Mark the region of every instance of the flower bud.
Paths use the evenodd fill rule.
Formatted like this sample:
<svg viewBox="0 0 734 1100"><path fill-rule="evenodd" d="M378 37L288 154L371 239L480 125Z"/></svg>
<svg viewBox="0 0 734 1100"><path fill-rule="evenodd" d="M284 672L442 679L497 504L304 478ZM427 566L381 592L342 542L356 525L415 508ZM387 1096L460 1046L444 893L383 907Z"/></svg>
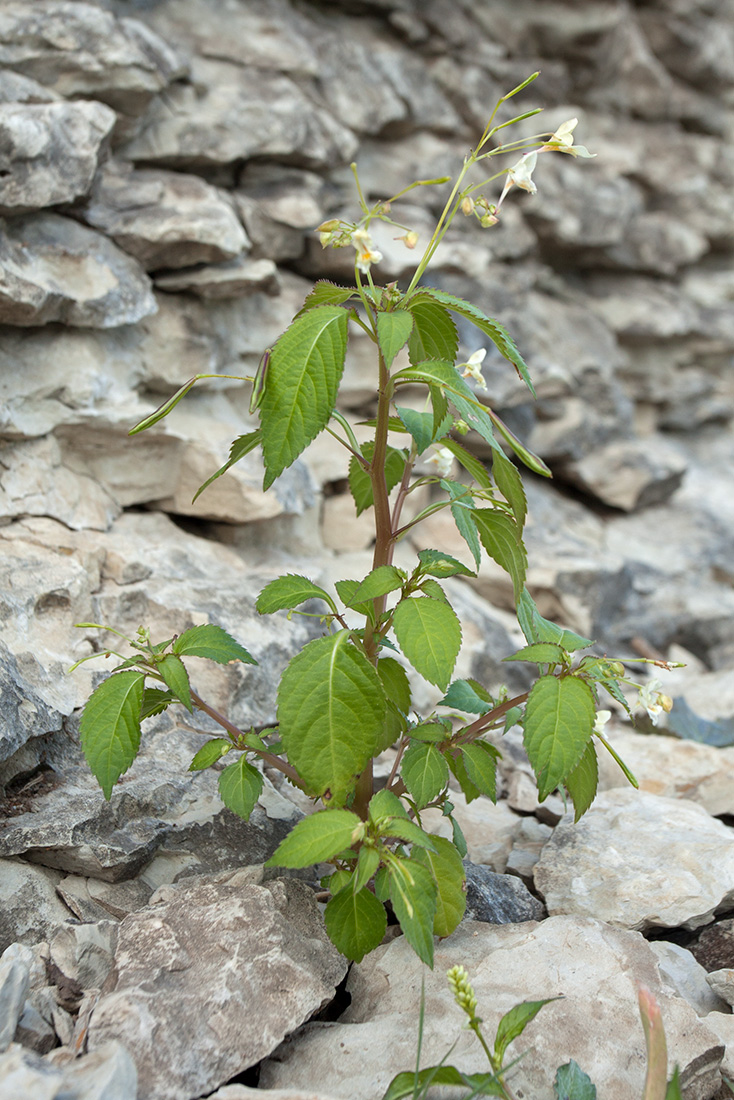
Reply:
<svg viewBox="0 0 734 1100"><path fill-rule="evenodd" d="M467 196L463 200L461 204L461 210L464 215L468 216L472 214L475 209L475 205L474 201L471 197Z"/></svg>

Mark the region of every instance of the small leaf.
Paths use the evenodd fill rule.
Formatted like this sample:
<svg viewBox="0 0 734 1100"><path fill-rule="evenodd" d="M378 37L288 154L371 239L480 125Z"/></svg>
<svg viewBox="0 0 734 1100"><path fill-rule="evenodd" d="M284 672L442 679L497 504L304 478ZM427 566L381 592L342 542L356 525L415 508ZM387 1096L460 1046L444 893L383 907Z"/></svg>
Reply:
<svg viewBox="0 0 734 1100"><path fill-rule="evenodd" d="M170 703L176 701L174 696L168 691L162 689L146 687L144 691L140 717L141 721L161 713L165 710Z"/></svg>
<svg viewBox="0 0 734 1100"><path fill-rule="evenodd" d="M480 792L491 799L495 804L497 799L497 787L496 764L499 752L495 747L484 741L477 740L460 747L468 776Z"/></svg>
<svg viewBox="0 0 734 1100"><path fill-rule="evenodd" d="M442 603L450 606L449 601L444 591L435 579L429 577L423 579L420 583L420 590L427 596Z"/></svg>
<svg viewBox="0 0 734 1100"><path fill-rule="evenodd" d="M492 418L494 414L490 413L477 399L454 367L453 361L439 360L430 360L418 364L414 367L402 370L393 377L397 385L406 382L423 382L431 388L441 388L445 393L461 418L483 438L493 449L500 450L500 445L495 437Z"/></svg>
<svg viewBox="0 0 734 1100"><path fill-rule="evenodd" d="M427 597L404 599L396 607L393 619L394 632L404 654L419 674L443 690L447 688L461 645L461 626L455 613L449 605Z"/></svg>
<svg viewBox="0 0 734 1100"><path fill-rule="evenodd" d="M450 506L451 513L459 533L466 543L474 559L478 571L481 563L481 549L477 529L472 518L472 512L476 508L469 488L458 483L441 480L440 484L443 489L448 492L452 502Z"/></svg>
<svg viewBox="0 0 734 1100"><path fill-rule="evenodd" d="M403 1100L426 1097L429 1086L462 1086L471 1090L467 1095L467 1100L475 1096L507 1097L507 1093L492 1073L465 1074L453 1066L440 1065L425 1068L416 1072L404 1071L394 1077L381 1100Z"/></svg>
<svg viewBox="0 0 734 1100"><path fill-rule="evenodd" d="M421 412L405 407L396 406L396 410L402 423L415 441L418 455L422 454L439 436L442 429L449 432L454 418L446 417L439 423L437 431L432 412Z"/></svg>
<svg viewBox="0 0 734 1100"><path fill-rule="evenodd" d="M683 1100L680 1082L679 1066L677 1064L674 1069L672 1077L668 1083L665 1094L665 1100ZM734 1088L729 1080L724 1077L723 1079L727 1085L730 1093L734 1094Z"/></svg>
<svg viewBox="0 0 734 1100"><path fill-rule="evenodd" d="M358 613L367 617L371 622L375 621L374 607L372 603L365 603L358 605L352 605L352 598L360 583L358 580L346 579L335 582L335 588L344 606L348 607L352 606Z"/></svg>
<svg viewBox="0 0 734 1100"><path fill-rule="evenodd" d="M173 652L181 656L195 656L209 659L221 664L227 664L235 660L251 664L257 664L256 660L222 628L214 624L202 624L184 632L173 642Z"/></svg>
<svg viewBox="0 0 734 1100"><path fill-rule="evenodd" d="M215 763L232 748L232 742L224 738L214 738L206 742L197 752L189 766L189 771L194 771L206 769Z"/></svg>
<svg viewBox="0 0 734 1100"><path fill-rule="evenodd" d="M409 679L403 666L396 659L389 657L383 657L378 660L377 671L388 699L392 701L405 716L410 710L412 697Z"/></svg>
<svg viewBox="0 0 734 1100"><path fill-rule="evenodd" d="M191 700L189 679L184 665L179 656L173 653L169 653L156 666L169 689L192 714L193 708Z"/></svg>
<svg viewBox="0 0 734 1100"><path fill-rule="evenodd" d="M587 743L577 766L565 777L564 784L573 802L575 814L574 819L577 823L592 803L596 795L598 784L598 761L595 746L592 740Z"/></svg>
<svg viewBox="0 0 734 1100"><path fill-rule="evenodd" d="M493 706L491 699L486 698L487 692L479 693L478 686L469 681L460 679L453 682L439 705L453 708L462 712L481 715L487 713Z"/></svg>
<svg viewBox="0 0 734 1100"><path fill-rule="evenodd" d="M451 439L447 439L442 442L481 488L488 490L493 488L491 479L484 464L458 441ZM467 486L461 486L465 491Z"/></svg>
<svg viewBox="0 0 734 1100"><path fill-rule="evenodd" d="M341 305L358 295L355 287L347 288L339 286L327 280L318 280L307 296L297 316L305 313L317 306L326 305Z"/></svg>
<svg viewBox="0 0 734 1100"><path fill-rule="evenodd" d="M494 509L477 509L472 512L472 517L477 527L480 539L486 551L493 560L511 575L516 602L520 598L524 585L527 566L527 555L520 536L520 532L514 520L505 512Z"/></svg>
<svg viewBox="0 0 734 1100"><path fill-rule="evenodd" d="M392 792L384 788L372 795L368 809L369 819L373 824L381 820L398 816L408 819L408 813L400 799Z"/></svg>
<svg viewBox="0 0 734 1100"><path fill-rule="evenodd" d="M420 573L440 578L450 577L455 575L476 576L473 572L452 556L437 550L427 549L418 552L418 558L421 564Z"/></svg>
<svg viewBox="0 0 734 1100"><path fill-rule="evenodd" d="M199 488L192 499L193 504L198 498L211 484L225 473L235 464L261 444L261 429L240 436L232 442L228 461L205 481Z"/></svg>
<svg viewBox="0 0 734 1100"><path fill-rule="evenodd" d="M555 1100L597 1100L597 1092L596 1088L587 1074L583 1072L575 1061L571 1061L565 1065L558 1068L554 1082Z"/></svg>
<svg viewBox="0 0 734 1100"><path fill-rule="evenodd" d="M433 927L434 934L443 937L450 935L460 923L466 908L466 895L464 891L465 874L460 855L453 843L446 838L434 837L434 851L429 850L425 847L413 851L412 858L429 869L437 886L437 901Z"/></svg>
<svg viewBox="0 0 734 1100"><path fill-rule="evenodd" d="M372 484L368 473L357 459L353 457L350 461L348 475L350 490L354 499L358 516L374 504ZM388 493L399 483L402 477L406 460L406 452L388 446L386 454L385 476ZM363 457L370 461L374 450L374 443L369 442L362 445Z"/></svg>
<svg viewBox="0 0 734 1100"><path fill-rule="evenodd" d="M469 777L465 765L463 756L460 752L455 755L448 754L446 758L450 769L459 783L461 789L467 802L470 803L479 797L481 793Z"/></svg>
<svg viewBox="0 0 734 1100"><path fill-rule="evenodd" d="M357 861L357 866L353 877L352 884L353 893L357 894L361 890L367 885L377 871L380 864L380 855L377 849L363 844L360 849Z"/></svg>
<svg viewBox="0 0 734 1100"><path fill-rule="evenodd" d="M185 383L168 399L149 415L135 425L127 434L135 435L149 428L165 418L172 410L193 387L197 381L210 376L204 373L193 377Z"/></svg>
<svg viewBox="0 0 734 1100"><path fill-rule="evenodd" d="M447 740L451 734L450 728L447 730L443 723L430 721L413 727L409 730L411 739L428 742L439 743Z"/></svg>
<svg viewBox="0 0 734 1100"><path fill-rule="evenodd" d="M517 613L518 621L529 643L555 643L568 652L588 647L594 644L593 640L585 638L572 631L564 629L541 616L535 603L525 587L517 603Z"/></svg>
<svg viewBox="0 0 734 1100"><path fill-rule="evenodd" d="M141 672L125 671L111 676L100 684L91 695L82 713L80 724L81 745L89 767L103 790L105 798L109 801L114 783L129 769L139 751L141 731L141 714L145 677Z"/></svg>
<svg viewBox="0 0 734 1100"><path fill-rule="evenodd" d="M577 765L592 735L596 712L592 692L588 685L576 677L570 676L561 679L552 675L541 677L533 686L526 705L524 729L524 746L536 774L538 785L538 797L540 802L569 776Z"/></svg>
<svg viewBox="0 0 734 1100"><path fill-rule="evenodd" d="M253 766L247 762L244 752L239 759L221 772L218 783L219 795L225 806L238 816L247 821L261 794L264 782L262 774Z"/></svg>
<svg viewBox="0 0 734 1100"><path fill-rule="evenodd" d="M350 884L332 897L326 906L324 913L325 924L330 938L339 951L349 959L358 963L381 943L386 931L387 921L384 905L366 887L355 894Z"/></svg>
<svg viewBox="0 0 734 1100"><path fill-rule="evenodd" d="M500 450L493 451L492 473L497 487L511 507L520 532L523 530L527 513L527 501L521 477L515 466Z"/></svg>
<svg viewBox="0 0 734 1100"><path fill-rule="evenodd" d="M261 592L256 601L256 608L259 614L270 614L280 610L290 610L300 605L310 599L318 598L325 602L335 611L335 606L330 596L320 587L301 575L289 574L277 578L268 584Z"/></svg>
<svg viewBox="0 0 734 1100"><path fill-rule="evenodd" d="M389 894L395 914L408 941L421 960L432 969L434 948L433 929L437 900L437 886L430 871L414 859L402 858L397 867L391 863L389 867Z"/></svg>
<svg viewBox="0 0 734 1100"><path fill-rule="evenodd" d="M501 1063L507 1048L512 1041L521 1035L525 1028L535 1017L545 1005L561 998L555 997L536 1001L527 1001L516 1005L500 1018L496 1033L494 1048L496 1058Z"/></svg>
<svg viewBox="0 0 734 1100"><path fill-rule="evenodd" d="M439 795L448 783L449 771L446 761L434 744L425 742L412 743L404 755L401 767L401 776L406 787L419 809L426 805Z"/></svg>
<svg viewBox="0 0 734 1100"><path fill-rule="evenodd" d="M448 816L452 826L452 841L462 860L468 857L468 849L465 837L461 828L457 820L451 815Z"/></svg>
<svg viewBox="0 0 734 1100"><path fill-rule="evenodd" d="M387 594L403 587L406 579L404 574L393 565L384 565L373 569L359 585L352 596L350 606L354 607L360 604Z"/></svg>
<svg viewBox="0 0 734 1100"><path fill-rule="evenodd" d="M520 661L541 664L565 664L565 653L560 646L548 643L536 643L524 647L512 655L505 657L502 661Z"/></svg>
<svg viewBox="0 0 734 1100"><path fill-rule="evenodd" d="M361 824L359 817L350 811L342 809L327 809L306 817L297 823L281 843L265 865L298 868L305 867L331 859L341 851L351 848L354 841L355 830L359 828Z"/></svg>
<svg viewBox="0 0 734 1100"><path fill-rule="evenodd" d="M458 350L458 337L456 327L447 310L426 298L417 298L410 301L410 311L414 319L414 328L408 344L410 361L414 365L426 360L435 359L454 361Z"/></svg>
<svg viewBox="0 0 734 1100"><path fill-rule="evenodd" d="M391 312L378 312L376 320L379 346L388 369L390 368L395 357L402 347L406 344L413 329L414 319L410 312L399 310Z"/></svg>

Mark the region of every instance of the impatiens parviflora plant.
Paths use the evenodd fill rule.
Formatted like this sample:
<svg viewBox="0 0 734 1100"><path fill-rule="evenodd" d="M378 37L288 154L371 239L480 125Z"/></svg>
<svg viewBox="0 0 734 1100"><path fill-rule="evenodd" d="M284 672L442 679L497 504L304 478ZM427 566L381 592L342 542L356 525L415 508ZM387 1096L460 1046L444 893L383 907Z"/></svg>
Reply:
<svg viewBox="0 0 734 1100"><path fill-rule="evenodd" d="M465 1073L446 1062L456 1046L455 1042L438 1065L421 1069L420 1063L425 1017L425 995L422 987L419 1017L417 1062L415 1072L403 1071L393 1078L382 1100L423 1100L430 1095L432 1089L444 1086L462 1086L468 1089L465 1100L478 1096L500 1097L504 1100L518 1100L506 1077L523 1057L523 1052L505 1066L505 1055L510 1044L519 1037L544 1006L561 997L519 1003L502 1016L496 1030L494 1043L491 1048L482 1031L482 1020L477 1014L477 1000L465 967L458 965L447 971L447 980L456 1002L468 1018L467 1027L473 1031L481 1045L491 1068L491 1072ZM647 1067L641 1100L682 1100L678 1066L669 1081L667 1077L667 1046L660 1008L655 998L646 987L639 987L638 1004L646 1043ZM589 1077L573 1059L557 1069L554 1081L554 1100L597 1100L597 1089Z"/></svg>
<svg viewBox="0 0 734 1100"><path fill-rule="evenodd" d="M476 148L468 154L408 287L375 284L372 269L381 261L369 228L376 219L397 227L407 248L416 248L417 235L389 217L393 204L413 187L450 181L422 180L370 208L357 184L362 215L354 224L333 219L318 228L323 246L354 248L354 285L318 281L288 328L265 354L253 382L251 409L260 426L234 440L228 461L200 488L199 493L255 448L261 450L266 491L323 430L338 440L346 452L348 481L357 513L372 511L375 554L367 577L340 579L331 593L301 574L284 575L266 585L255 604L259 613L311 614L318 600L324 634L305 645L286 667L278 687L276 728L243 731L194 692L184 662L190 656L255 663L249 652L216 624L201 625L155 645L146 627L128 641L134 655L113 654L122 662L91 696L81 718L81 745L106 797L139 752L142 720L175 703L205 712L221 726L224 735L207 741L192 761L194 771L236 756L220 774L220 797L229 808L247 820L260 795L264 778L256 763L277 769L321 806L295 826L268 862L285 868L330 863L325 921L334 944L355 961L381 943L389 906L420 958L432 965L434 934L445 937L458 925L465 908L463 861L467 847L454 814L448 783L452 776L468 800L496 796L497 747L491 740L519 722L542 799L556 789L569 793L578 819L593 801L597 786L597 742L617 758L595 717L602 690L627 707L620 685L626 671L620 662L589 654L575 657L594 642L543 618L526 588L525 495L519 474L506 449L537 474L550 476L545 464L522 444L489 405L477 399L466 378L486 390L481 373L484 348L459 363L455 316L471 323L535 392L525 363L507 331L475 304L421 283L425 270L457 214L475 215L482 227L493 225L512 186L533 192L532 168L543 153L591 154L571 142L575 119L553 133L493 146L497 134L511 124L493 122L500 106L536 78L535 74L499 102ZM507 660L535 663L540 674L532 689L513 698L452 674L462 642L462 627L441 583L446 578L477 575L483 551L509 574L526 646ZM368 335L375 352L375 411L370 442L361 443L336 407L351 325ZM412 570L393 564L395 545L426 518L446 508L466 546L471 567L440 549L422 549ZM444 695L431 715L416 714L404 661ZM428 807L439 807L453 828L453 841L427 834L420 817ZM478 183L467 183L467 173L510 151L521 159ZM195 384L198 375L132 430L138 432L160 421ZM491 471L456 437L475 431L493 452ZM402 514L409 496L429 484L437 498L410 520ZM393 770L380 790L373 779L373 759L394 745ZM479 191L502 175L506 183L494 204ZM416 390L426 397L423 412L415 409ZM418 475L415 467L426 460L431 473ZM408 365L395 365L400 352Z"/></svg>

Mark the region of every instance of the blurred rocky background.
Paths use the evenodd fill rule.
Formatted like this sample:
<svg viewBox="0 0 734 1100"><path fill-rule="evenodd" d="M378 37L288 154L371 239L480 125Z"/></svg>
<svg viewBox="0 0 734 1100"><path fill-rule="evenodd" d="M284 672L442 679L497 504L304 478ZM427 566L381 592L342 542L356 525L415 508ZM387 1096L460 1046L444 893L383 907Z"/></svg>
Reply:
<svg viewBox="0 0 734 1100"><path fill-rule="evenodd" d="M526 134L579 117L576 139L599 155L589 162L544 154L536 171L537 195L510 193L499 225L483 232L472 218L454 224L428 272L430 283L472 299L511 331L535 378L536 403L492 347L484 363L491 404L554 472L553 482L528 477L530 589L545 614L597 640L600 652L686 661L662 686L677 701L667 726L685 742L618 729L619 744L652 800L693 799L712 826L734 833L734 726L734 8L730 0L359 0L1 0L0 5L0 430L0 868L2 979L17 1026L6 1028L17 1096L56 1096L32 1076L70 1088L64 1050L86 1043L89 990L107 989L124 1018L137 1018L130 942L146 942L125 920L161 921L181 890L225 927L246 904L268 925L303 995L273 1013L242 1056L217 1053L197 1078L180 1051L180 1080L144 1051L131 1063L101 1008L84 1070L93 1084L78 1096L130 1100L137 1072L145 1098L200 1096L260 1059L331 996L344 971L323 943L302 974L306 949L287 930L301 885L227 879L236 867L261 864L305 807L273 782L248 826L222 810L214 773L187 773L207 720L181 724L167 714L151 722L142 755L106 804L77 747L79 709L102 674L103 659L67 674L71 663L112 643L111 636L73 624L102 621L130 634L143 622L160 638L209 620L226 628L258 658L258 667L193 670L197 689L241 724L272 722L277 674L318 627L311 619L257 618L252 605L264 583L290 569L325 584L370 568L370 516L355 520L339 446L323 437L264 495L260 459L251 454L192 504L196 488L225 461L231 439L249 429L247 376L298 309L314 278L349 279L352 250L322 252L313 228L328 217L355 214L352 160L372 201L421 178L454 173L500 96L538 68L542 76L511 104L514 113L543 105L546 114L523 124ZM549 871L532 876L564 807L537 807L519 745L507 747L501 806L463 809L472 860L530 885L552 911L638 930L661 925L692 930L734 905L734 869L712 854L713 886L701 903L672 914L653 900L644 915L579 909ZM497 687L509 674L499 661L517 646L507 578L487 567L478 581L451 589L467 638L458 671ZM355 425L369 414L374 381L369 342L354 338L339 404ZM415 190L394 215L427 240L446 193L435 187ZM196 373L211 373L164 422L131 439L128 430ZM388 229L376 235L385 258L377 277L401 280L415 259ZM452 531L437 519L420 530L422 544L453 550ZM645 849L649 830L666 828L653 816L624 842ZM460 328L466 357L482 345L475 330ZM605 1091L625 1100L624 1083L611 1076ZM318 920L298 934L321 944ZM708 970L734 967L732 948ZM196 896L195 873L215 885ZM509 920L538 919L532 906Z"/></svg>

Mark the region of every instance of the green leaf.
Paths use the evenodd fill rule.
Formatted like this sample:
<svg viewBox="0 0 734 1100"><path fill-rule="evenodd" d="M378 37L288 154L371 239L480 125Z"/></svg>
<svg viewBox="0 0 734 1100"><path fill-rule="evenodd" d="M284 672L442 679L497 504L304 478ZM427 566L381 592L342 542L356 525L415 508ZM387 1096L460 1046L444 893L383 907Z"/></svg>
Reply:
<svg viewBox="0 0 734 1100"><path fill-rule="evenodd" d="M402 651L419 674L445 691L448 685L461 645L461 628L458 618L450 605L428 597L404 599L396 607L393 619L393 628Z"/></svg>
<svg viewBox="0 0 734 1100"><path fill-rule="evenodd" d="M168 691L162 689L146 687L144 691L140 717L141 721L161 713L165 710L170 703L175 701L175 697Z"/></svg>
<svg viewBox="0 0 734 1100"><path fill-rule="evenodd" d="M372 603L364 603L360 605L352 605L351 601L355 592L359 586L360 582L356 580L349 579L346 579L335 582L335 588L343 604L347 607L353 606L353 609L366 616L371 622L375 622L374 607Z"/></svg>
<svg viewBox="0 0 734 1100"><path fill-rule="evenodd" d="M555 1100L597 1100L597 1092L596 1088L587 1074L583 1072L575 1061L571 1060L570 1062L558 1068L554 1082L554 1088Z"/></svg>
<svg viewBox="0 0 734 1100"><path fill-rule="evenodd" d="M527 566L527 555L516 523L507 513L494 509L475 509L471 514L476 524L482 544L490 557L511 575L516 602L520 598L524 585Z"/></svg>
<svg viewBox="0 0 734 1100"><path fill-rule="evenodd" d="M281 678L278 694L278 711L281 736L289 758L314 797L326 797L335 805L343 805L352 789L354 780L373 756L384 725L386 710L386 699L377 673L366 657L349 640L349 631L341 632L311 641L288 665Z"/></svg>
<svg viewBox="0 0 734 1100"><path fill-rule="evenodd" d="M449 605L449 601L444 591L435 579L428 577L420 581L420 590L427 596L441 603Z"/></svg>
<svg viewBox="0 0 734 1100"><path fill-rule="evenodd" d="M340 952L349 959L358 963L381 943L386 931L387 921L384 905L366 887L355 894L351 885L338 892L327 904L324 914L327 931L331 940Z"/></svg>
<svg viewBox="0 0 734 1100"><path fill-rule="evenodd" d="M416 860L411 858L402 858L396 867L392 862L389 867L389 895L395 914L408 941L422 961L432 968L434 947L433 938L433 925L437 903L437 888L431 872Z"/></svg>
<svg viewBox="0 0 734 1100"><path fill-rule="evenodd" d="M373 569L359 585L352 596L350 606L355 607L360 604L387 594L403 587L406 577L399 569L391 565L384 565Z"/></svg>
<svg viewBox="0 0 734 1100"><path fill-rule="evenodd" d="M577 766L565 777L564 784L573 801L575 814L574 821L578 822L594 800L598 785L598 760L594 743L591 739L586 745Z"/></svg>
<svg viewBox="0 0 734 1100"><path fill-rule="evenodd" d="M533 396L536 396L527 366L512 339L502 325L490 318L473 304L455 296L442 291L430 288L427 292L431 297L472 322L479 330L490 338L500 352L515 368L518 375L525 383Z"/></svg>
<svg viewBox="0 0 734 1100"><path fill-rule="evenodd" d="M466 799L467 803L470 803L479 797L481 793L469 777L466 768L462 754L458 752L455 756L450 754L446 758L450 769L459 783L461 789Z"/></svg>
<svg viewBox="0 0 734 1100"><path fill-rule="evenodd" d="M535 1017L545 1005L560 998L555 997L536 1001L527 1001L516 1005L502 1016L498 1024L495 1038L494 1049L496 1059L501 1063L507 1048L512 1041L521 1035L525 1028Z"/></svg>
<svg viewBox="0 0 734 1100"><path fill-rule="evenodd" d="M496 804L497 794L496 762L500 754L494 746L484 741L477 740L460 747L468 776L480 792Z"/></svg>
<svg viewBox="0 0 734 1100"><path fill-rule="evenodd" d="M185 631L173 643L173 652L181 656L195 656L209 659L224 665L236 660L251 664L258 664L244 647L237 642L222 628L214 624L202 624Z"/></svg>
<svg viewBox="0 0 734 1100"><path fill-rule="evenodd" d="M439 485L449 494L452 501L450 508L457 530L466 543L474 559L478 570L481 563L481 549L477 529L471 517L475 506L470 489L460 483L442 480Z"/></svg>
<svg viewBox="0 0 734 1100"><path fill-rule="evenodd" d="M406 343L413 329L414 319L410 312L397 310L392 312L378 312L376 320L377 326L378 343L387 367L389 369L396 355Z"/></svg>
<svg viewBox="0 0 734 1100"><path fill-rule="evenodd" d="M339 306L357 296L357 291L355 287L347 288L339 286L327 280L318 280L307 296L297 316L304 314L317 306L328 305Z"/></svg>
<svg viewBox="0 0 734 1100"><path fill-rule="evenodd" d="M592 692L588 685L576 677L568 676L560 679L553 675L541 677L534 685L529 695L525 712L524 745L537 778L539 793L540 802L567 778L577 765L592 734L596 711Z"/></svg>
<svg viewBox="0 0 734 1100"><path fill-rule="evenodd" d="M424 847L413 851L412 858L429 869L437 886L437 902L433 928L434 934L443 937L450 935L460 923L466 908L466 895L464 891L465 877L461 857L453 843L447 839L438 836L433 838L435 850L431 851Z"/></svg>
<svg viewBox="0 0 734 1100"><path fill-rule="evenodd" d="M198 751L189 766L189 771L194 771L206 769L215 763L232 748L232 742L225 738L216 738L208 740Z"/></svg>
<svg viewBox="0 0 734 1100"><path fill-rule="evenodd" d="M327 425L336 401L337 390L343 371L347 340L348 313L339 306L324 305L316 307L296 318L275 344L271 354L265 390L260 410L261 417L263 457L266 469L264 484L265 490L296 459L305 448Z"/></svg>
<svg viewBox="0 0 734 1100"><path fill-rule="evenodd" d="M186 708L189 712L193 713L193 708L191 700L189 679L184 665L179 656L173 653L169 653L156 666L169 689Z"/></svg>
<svg viewBox="0 0 734 1100"><path fill-rule="evenodd" d="M380 827L380 836L397 838L413 845L433 851L435 850L435 837L430 836L414 822L401 816L386 820Z"/></svg>
<svg viewBox="0 0 734 1100"><path fill-rule="evenodd" d="M412 697L410 683L405 669L398 661L390 657L379 658L377 671L388 699L392 701L403 714L407 715L411 706Z"/></svg>
<svg viewBox="0 0 734 1100"><path fill-rule="evenodd" d="M215 481L260 444L262 435L261 430L259 429L236 438L231 445L229 457L226 463L222 466L201 485L192 499L192 503L195 503L199 496Z"/></svg>
<svg viewBox="0 0 734 1100"><path fill-rule="evenodd" d="M448 401L440 386L433 385L429 385L429 391L432 409L433 419L433 430L434 440L443 439L452 426L454 418L449 412Z"/></svg>
<svg viewBox="0 0 734 1100"><path fill-rule="evenodd" d="M549 643L537 643L524 647L512 655L503 658L504 662L518 661L541 664L565 664L565 652L560 646Z"/></svg>
<svg viewBox="0 0 734 1100"><path fill-rule="evenodd" d="M437 423L433 413L421 412L405 407L396 407L400 421L415 441L418 455L422 454L433 442L443 438L453 425L453 417L445 414ZM443 405L447 405L444 398Z"/></svg>
<svg viewBox="0 0 734 1100"><path fill-rule="evenodd" d="M196 382L212 375L200 374L191 378L185 383L168 399L149 415L135 425L127 434L135 435L149 428L165 418L168 414L194 386Z"/></svg>
<svg viewBox="0 0 734 1100"><path fill-rule="evenodd" d="M145 677L141 672L125 671L111 676L98 686L88 700L81 716L80 731L82 749L91 770L103 790L105 798L109 801L114 784L130 767L139 751L141 731L141 714Z"/></svg>
<svg viewBox="0 0 734 1100"><path fill-rule="evenodd" d="M448 730L441 722L431 722L429 721L410 728L410 738L422 741L437 743L445 741L451 736L450 725Z"/></svg>
<svg viewBox="0 0 734 1100"><path fill-rule="evenodd" d="M493 706L491 699L487 698L487 694L484 690L480 695L478 686L470 681L461 679L453 682L442 700L440 700L439 705L453 708L462 712L481 715L487 713Z"/></svg>
<svg viewBox="0 0 734 1100"><path fill-rule="evenodd" d="M219 776L218 788L220 797L225 806L238 816L247 821L261 794L264 782L262 774L253 766L247 762L244 752L238 760L224 769Z"/></svg>
<svg viewBox="0 0 734 1100"><path fill-rule="evenodd" d="M261 592L256 601L256 608L259 614L270 614L280 610L295 608L310 599L317 598L326 602L332 610L337 611L334 603L330 596L320 587L301 575L289 574L277 578L268 584Z"/></svg>
<svg viewBox="0 0 734 1100"><path fill-rule="evenodd" d="M501 449L495 436L492 424L492 416L477 399L456 370L452 362L441 360L432 360L417 364L415 367L402 370L394 376L394 381L399 384L406 382L422 382L430 386L439 387L449 396L450 401L462 419L479 434L494 449Z"/></svg>
<svg viewBox="0 0 734 1100"><path fill-rule="evenodd" d="M331 859L340 852L351 847L355 840L355 832L362 824L358 816L350 811L343 809L327 809L306 817L297 823L281 843L265 865L298 868L306 867Z"/></svg>
<svg viewBox="0 0 734 1100"><path fill-rule="evenodd" d="M454 360L458 350L458 337L456 327L447 310L426 298L413 298L409 307L414 320L414 328L408 344L410 361L413 365L431 359Z"/></svg>
<svg viewBox="0 0 734 1100"><path fill-rule="evenodd" d="M394 1077L381 1100L405 1100L406 1096L413 1099L426 1097L429 1086L463 1086L471 1090L467 1097L479 1096L506 1097L507 1094L494 1075L490 1073L465 1074L453 1066L440 1065L432 1067L427 1067L416 1072L405 1070Z"/></svg>
<svg viewBox="0 0 734 1100"><path fill-rule="evenodd" d="M352 890L355 895L366 886L377 871L380 864L380 855L377 849L363 844L359 852L356 870L352 882Z"/></svg>
<svg viewBox="0 0 734 1100"><path fill-rule="evenodd" d="M374 794L369 803L368 811L369 819L373 824L383 819L399 816L409 820L408 813L400 799L392 792L384 788Z"/></svg>
<svg viewBox="0 0 734 1100"><path fill-rule="evenodd" d="M418 558L421 564L420 573L441 578L457 575L470 576L477 575L452 556L437 550L427 549L418 552Z"/></svg>
<svg viewBox="0 0 734 1100"><path fill-rule="evenodd" d="M499 450L495 450L493 454L492 473L497 487L512 508L519 529L521 533L525 523L527 512L527 499L520 475L514 464Z"/></svg>
<svg viewBox="0 0 734 1100"><path fill-rule="evenodd" d="M462 859L467 858L468 853L468 849L465 837L461 828L457 820L451 815L448 816L452 826L452 841Z"/></svg>
<svg viewBox="0 0 734 1100"><path fill-rule="evenodd" d="M488 490L493 488L491 479L483 463L457 441L449 438L442 441L444 446L451 451L454 456L481 488ZM461 486L465 493L468 486ZM458 485L462 483L451 483Z"/></svg>
<svg viewBox="0 0 734 1100"><path fill-rule="evenodd" d="M665 1095L665 1100L683 1100L680 1082L679 1066L676 1064L672 1077L668 1083ZM727 1086L730 1092L734 1093L730 1084L727 1080ZM590 1100L595 1099L590 1097Z"/></svg>
<svg viewBox="0 0 734 1100"><path fill-rule="evenodd" d="M593 645L593 640L585 638L572 631L564 629L541 616L535 603L525 587L517 603L517 613L518 621L529 643L553 643L570 652Z"/></svg>
<svg viewBox="0 0 734 1100"><path fill-rule="evenodd" d="M354 457L350 460L348 478L351 493L355 502L357 516L374 504L372 485L369 475L358 460ZM406 452L387 446L385 469L385 476L388 493L401 481L406 461ZM374 443L369 442L362 445L362 451L365 459L371 460L374 449Z"/></svg>
<svg viewBox="0 0 734 1100"><path fill-rule="evenodd" d="M442 792L448 783L449 771L446 761L435 745L429 742L418 742L410 745L403 757L401 768L401 777L408 791L419 809L428 804Z"/></svg>

